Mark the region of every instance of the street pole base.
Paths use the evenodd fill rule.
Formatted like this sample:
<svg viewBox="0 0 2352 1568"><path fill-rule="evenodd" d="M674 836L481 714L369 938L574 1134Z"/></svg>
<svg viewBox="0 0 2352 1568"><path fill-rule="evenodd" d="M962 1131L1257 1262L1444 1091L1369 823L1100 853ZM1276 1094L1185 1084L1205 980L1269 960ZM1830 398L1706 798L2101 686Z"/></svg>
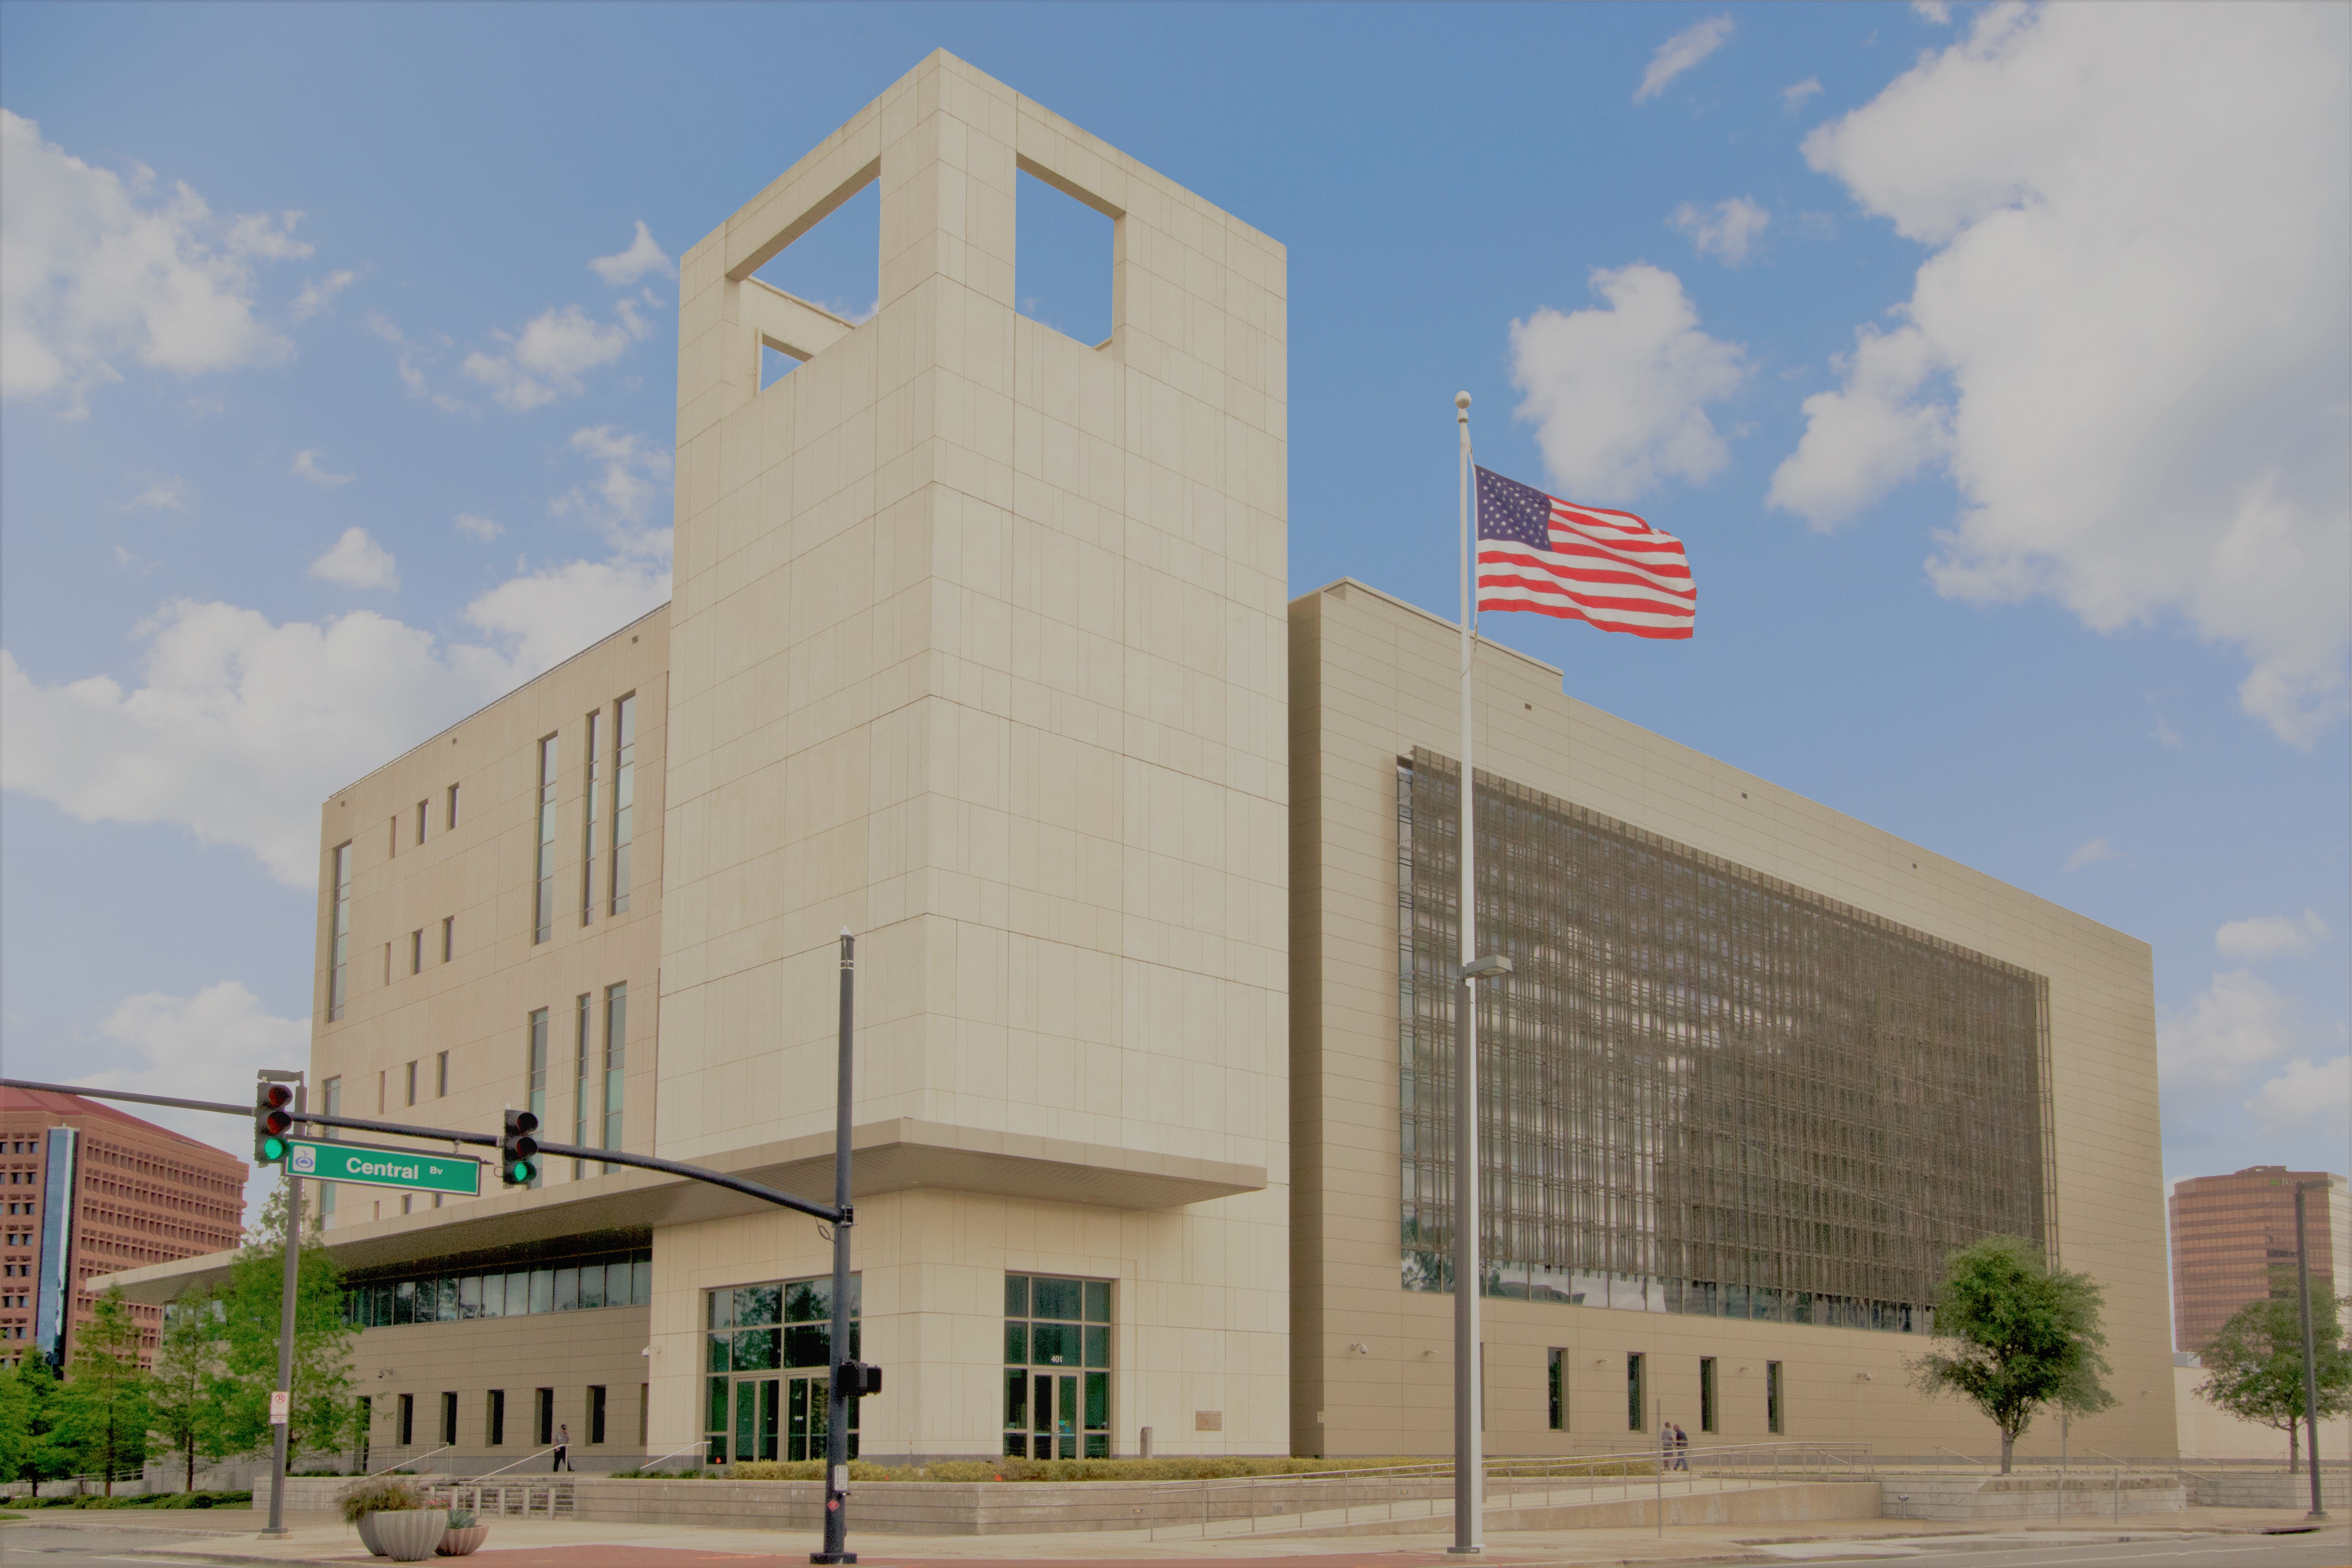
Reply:
<svg viewBox="0 0 2352 1568"><path fill-rule="evenodd" d="M290 1535L290 1530L284 1527L266 1528L258 1532L262 1538L283 1538Z"/></svg>
<svg viewBox="0 0 2352 1568"><path fill-rule="evenodd" d="M1467 1556L1483 1554L1483 1545L1463 1546L1450 1546L1444 1550L1447 1555L1459 1555Z"/></svg>
<svg viewBox="0 0 2352 1568"><path fill-rule="evenodd" d="M855 1552L830 1553L821 1552L810 1553L809 1561L814 1564L834 1564L855 1563L859 1560Z"/></svg>

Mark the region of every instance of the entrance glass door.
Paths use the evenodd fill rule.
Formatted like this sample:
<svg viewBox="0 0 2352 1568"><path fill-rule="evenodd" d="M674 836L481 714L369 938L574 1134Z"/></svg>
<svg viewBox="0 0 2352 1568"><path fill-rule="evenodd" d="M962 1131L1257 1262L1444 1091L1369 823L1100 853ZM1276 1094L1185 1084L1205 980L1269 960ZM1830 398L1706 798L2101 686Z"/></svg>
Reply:
<svg viewBox="0 0 2352 1568"><path fill-rule="evenodd" d="M739 1378L734 1385L732 1450L737 1460L821 1461L826 1458L829 1378L824 1373ZM850 1401L848 1457L858 1458L858 1400Z"/></svg>

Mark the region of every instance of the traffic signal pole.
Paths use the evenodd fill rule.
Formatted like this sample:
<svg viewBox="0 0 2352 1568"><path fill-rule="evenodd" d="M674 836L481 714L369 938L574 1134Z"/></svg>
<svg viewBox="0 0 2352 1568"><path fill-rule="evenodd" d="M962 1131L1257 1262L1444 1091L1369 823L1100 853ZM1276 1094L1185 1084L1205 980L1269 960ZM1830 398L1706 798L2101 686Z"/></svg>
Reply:
<svg viewBox="0 0 2352 1568"><path fill-rule="evenodd" d="M282 1253L282 1280L278 1374L268 1415L272 1428L272 1479L268 1523L262 1534L280 1538L288 1533L284 1521L284 1489L289 1456L290 1405L298 1300L301 1217L301 1179L287 1171L286 1233ZM306 1092L299 1075L272 1075L271 1088L293 1079L292 1106L298 1119L306 1105Z"/></svg>
<svg viewBox="0 0 2352 1568"><path fill-rule="evenodd" d="M848 1304L851 1279L851 1228L852 1225L851 1151L855 938L845 927L840 936L836 1140L834 1206L840 1216L833 1223L833 1271L827 1415L825 1504L823 1551L810 1554L813 1564L855 1563L858 1559L846 1546L846 1507L848 1492L847 1426L852 1378L862 1377L863 1368L852 1365Z"/></svg>

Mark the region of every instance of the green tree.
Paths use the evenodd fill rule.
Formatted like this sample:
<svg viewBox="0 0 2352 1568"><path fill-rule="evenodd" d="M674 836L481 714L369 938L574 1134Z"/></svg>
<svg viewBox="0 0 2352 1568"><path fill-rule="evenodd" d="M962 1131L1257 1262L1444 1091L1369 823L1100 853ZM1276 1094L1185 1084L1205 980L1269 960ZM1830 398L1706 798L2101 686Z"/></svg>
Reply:
<svg viewBox="0 0 2352 1568"><path fill-rule="evenodd" d="M2293 1269L2275 1274L2269 1297L2245 1304L2231 1316L2200 1354L2208 1377L2197 1391L2200 1397L2240 1418L2284 1430L2290 1437L2288 1468L2296 1469L2305 1407L2301 1319ZM2311 1280L2313 1334L2320 1418L2326 1420L2352 1410L2352 1353L2343 1343L2343 1305L2326 1275L2314 1274Z"/></svg>
<svg viewBox="0 0 2352 1568"><path fill-rule="evenodd" d="M1994 1421L2000 1434L2002 1474L2011 1472L2015 1441L2045 1405L2076 1415L2092 1415L2116 1403L2100 1380L2107 1370L2099 1320L2103 1291L2088 1276L2047 1268L2040 1245L2017 1237L1996 1235L1951 1255L1935 1298L1935 1331L1939 1348L1910 1363L1916 1385L1927 1395L1958 1392Z"/></svg>
<svg viewBox="0 0 2352 1568"><path fill-rule="evenodd" d="M228 1452L229 1428L227 1418L234 1387L224 1368L226 1350L226 1310L216 1291L198 1290L186 1293L165 1309L148 1393L152 1434L184 1463L184 1490L193 1491L198 1458L215 1459Z"/></svg>
<svg viewBox="0 0 2352 1568"><path fill-rule="evenodd" d="M13 1444L5 1444L12 1457L7 1468L0 1470L0 1480L29 1479L36 1496L41 1481L72 1473L71 1457L56 1441L54 1429L57 1379L46 1360L36 1352L22 1357L13 1372L1 1378L0 1404L11 1411L21 1411L22 1425ZM19 1419L13 1415L0 1416L0 1422Z"/></svg>
<svg viewBox="0 0 2352 1568"><path fill-rule="evenodd" d="M34 1437L32 1425L33 1397L23 1378L13 1373L0 1376L0 1481L14 1482L25 1469L33 1451Z"/></svg>
<svg viewBox="0 0 2352 1568"><path fill-rule="evenodd" d="M265 1452L274 1441L268 1419L268 1394L276 1388L288 1205L283 1184L270 1198L232 1266L224 1303L225 1367L232 1386L225 1406L225 1452ZM345 1317L341 1270L319 1240L319 1226L313 1217L299 1254L289 1456L337 1450L352 1426L357 1410L350 1376L351 1342L359 1331Z"/></svg>
<svg viewBox="0 0 2352 1568"><path fill-rule="evenodd" d="M137 1470L142 1463L149 1421L146 1399L146 1373L140 1362L140 1331L120 1289L112 1287L98 1299L90 1319L76 1333L64 1383L53 1398L57 1434L83 1472L102 1471L109 1498L118 1474Z"/></svg>

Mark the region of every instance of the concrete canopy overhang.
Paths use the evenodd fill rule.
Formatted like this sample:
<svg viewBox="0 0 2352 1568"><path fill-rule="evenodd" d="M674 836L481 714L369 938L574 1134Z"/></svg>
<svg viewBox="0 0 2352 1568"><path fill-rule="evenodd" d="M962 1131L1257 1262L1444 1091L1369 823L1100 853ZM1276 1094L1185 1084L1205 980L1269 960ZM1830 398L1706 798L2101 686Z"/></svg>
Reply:
<svg viewBox="0 0 2352 1568"><path fill-rule="evenodd" d="M854 1202L900 1191L930 1188L1129 1209L1164 1210L1265 1187L1265 1168L898 1118L858 1126L852 1131ZM457 1255L601 1232L656 1228L762 1212L772 1206L741 1194L667 1173L615 1168L612 1173L528 1190L496 1190L446 1207L331 1227L323 1240L346 1272L396 1268ZM835 1139L828 1131L761 1145L709 1160L710 1168L820 1202L831 1201ZM225 1283L236 1254L222 1252L123 1271L90 1280L92 1290L119 1285L131 1301L163 1303L190 1289Z"/></svg>

